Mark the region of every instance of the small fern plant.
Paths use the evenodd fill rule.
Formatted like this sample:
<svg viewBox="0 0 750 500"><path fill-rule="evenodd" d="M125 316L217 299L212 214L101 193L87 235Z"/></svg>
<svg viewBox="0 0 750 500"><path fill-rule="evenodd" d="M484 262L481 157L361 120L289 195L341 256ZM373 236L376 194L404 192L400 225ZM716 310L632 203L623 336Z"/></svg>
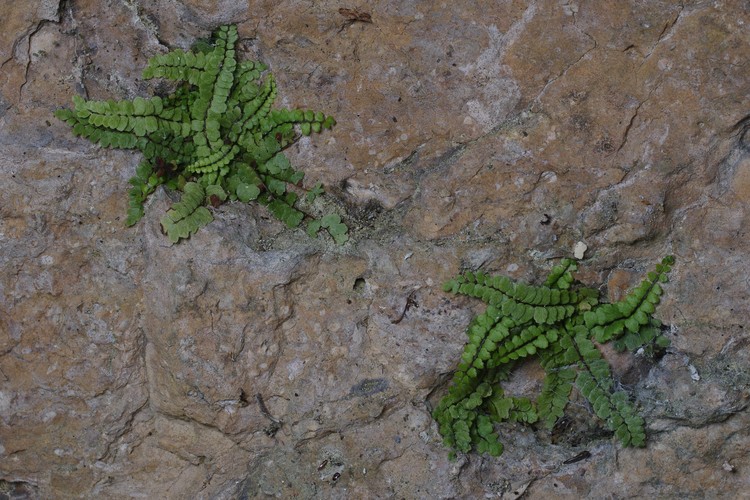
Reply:
<svg viewBox="0 0 750 500"><path fill-rule="evenodd" d="M455 452L469 453L472 449L498 457L504 450L493 425L498 422L513 421L531 424L538 422L550 430L563 415L574 385L588 401L594 412L625 446L644 447L646 438L643 417L639 416L627 393L619 389L596 344L612 341L618 351L643 349L647 352L666 348L670 342L661 333L661 323L652 316L663 292L661 284L667 281L674 258L669 256L623 299L615 303L599 303L598 290L574 286L575 261L566 259L553 268L543 286L515 283L506 277L467 272L444 284L445 291L479 298L488 304L486 310L471 321L467 331L468 339L448 392L433 412L445 444ZM545 372L541 393L535 401L524 397L506 396L501 385L518 361L531 356L537 356Z"/></svg>
<svg viewBox="0 0 750 500"><path fill-rule="evenodd" d="M313 236L323 229L340 245L348 239L347 228L337 213L316 217L300 208L304 202L308 207L323 188L318 183L301 198L303 174L292 167L283 150L302 136L330 128L336 123L332 117L309 110L271 109L278 92L271 74L264 75L267 66L255 61L237 61L235 48L238 37L236 26L223 26L214 32L213 43L197 45L197 50L186 52L179 49L151 58L143 74L144 79L163 78L182 83L167 97L136 98L132 101L87 101L78 96L73 96L74 108L56 110L56 116L73 127L73 133L105 147L140 150L144 157L130 181L129 203L126 224L132 227L144 214L144 201L160 184L183 192L180 202L173 205L161 220L162 227L173 243L186 238L214 219L208 206L216 207L227 200L258 201L289 227L297 227L306 219L308 233Z"/></svg>

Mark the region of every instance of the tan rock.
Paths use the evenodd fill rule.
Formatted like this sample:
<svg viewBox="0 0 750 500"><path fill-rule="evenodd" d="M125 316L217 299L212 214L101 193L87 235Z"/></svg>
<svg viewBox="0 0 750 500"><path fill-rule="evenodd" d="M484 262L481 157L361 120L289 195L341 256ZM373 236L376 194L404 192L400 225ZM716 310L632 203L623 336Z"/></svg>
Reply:
<svg viewBox="0 0 750 500"><path fill-rule="evenodd" d="M742 2L453 2L374 2L357 7L371 15L373 23L353 22L339 13L340 3L258 2L40 2L14 2L3 12L0 46L0 491L45 498L157 498L270 496L311 498L440 497L730 497L747 489L748 425L748 204L750 165L747 10ZM221 23L239 23L241 57L263 59L278 78L280 106L325 110L339 121L332 132L299 142L288 150L293 163L306 171L306 182L322 181L352 228L351 242L341 248L285 228L258 206L224 205L214 211L215 221L186 242L170 247L157 223L171 196L160 189L149 203L145 220L131 230L123 228L129 178L140 158L131 152L106 151L75 138L51 113L76 94L95 99L122 99L164 90L164 84L139 78L149 56L191 44ZM518 425L499 426L506 453L499 459L469 455L450 462L430 414L460 356L466 326L481 305L443 293L439 285L460 271L479 268L535 283L580 240L588 245L578 278L615 301L666 253L678 260L658 313L673 344L661 359L604 352L649 423L645 449L621 449L578 397L552 432ZM532 361L522 366L507 389L529 395L539 390L541 368Z"/></svg>

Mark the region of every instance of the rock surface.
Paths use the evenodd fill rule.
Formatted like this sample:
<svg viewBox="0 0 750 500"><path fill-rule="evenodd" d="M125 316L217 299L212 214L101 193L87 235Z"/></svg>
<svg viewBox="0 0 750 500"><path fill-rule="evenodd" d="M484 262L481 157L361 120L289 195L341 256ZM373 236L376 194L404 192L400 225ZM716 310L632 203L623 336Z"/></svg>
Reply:
<svg viewBox="0 0 750 500"><path fill-rule="evenodd" d="M513 498L734 497L750 488L750 377L748 200L750 196L750 81L747 77L750 11L744 1L679 2L478 1L474 2L372 1L364 7L374 22L347 22L335 2L33 0L11 3L0 22L0 447L0 494L16 498L251 498ZM170 247L157 222L170 200L159 190L136 229L124 229L128 182L139 159L129 152L102 150L74 137L51 113L76 94L97 100L150 94L156 84L139 77L149 56L189 44L221 23L238 23L243 55L267 62L278 81L280 106L322 109L340 122L333 131L298 143L289 156L314 181L323 181L354 232L343 248L284 228L258 206L224 205L215 211L215 221L185 243ZM670 327L671 349L657 362L624 355L611 360L648 419L648 447L623 450L583 407L568 411L586 416L555 432L511 426L501 429L506 451L499 460L473 454L449 461L430 413L461 353L466 325L479 304L442 293L440 283L463 269L481 269L535 282L580 240L588 246L578 277L588 284L605 283L614 298L668 252L678 261L658 316ZM539 370L529 363L513 383L534 391L539 388ZM591 453L585 461L562 463L585 449Z"/></svg>

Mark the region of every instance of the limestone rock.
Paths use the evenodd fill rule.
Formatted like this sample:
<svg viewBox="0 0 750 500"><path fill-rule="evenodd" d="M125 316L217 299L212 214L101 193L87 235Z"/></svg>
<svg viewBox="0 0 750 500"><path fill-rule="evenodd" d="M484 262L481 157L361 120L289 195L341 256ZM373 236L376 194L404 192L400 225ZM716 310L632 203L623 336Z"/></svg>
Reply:
<svg viewBox="0 0 750 500"><path fill-rule="evenodd" d="M340 14L337 2L77 1L12 2L0 23L0 434L0 497L215 498L547 497L730 497L750 487L748 287L748 196L750 192L750 91L745 62L750 49L750 12L742 1L692 2L417 2L374 1L360 7L374 22L354 22ZM215 221L181 244L169 245L157 224L172 195L161 189L150 200L144 220L132 229L123 228L128 182L140 158L135 152L102 150L73 136L51 113L76 94L95 99L122 99L164 90L165 83L140 79L148 57L178 47L185 49L222 22L239 24L241 57L263 59L278 80L280 106L322 109L339 121L333 131L300 141L288 150L293 164L324 185L352 228L351 241L342 247L287 229L256 205L226 204L214 210ZM678 261L658 312L673 344L660 360L605 352L649 423L645 449L622 449L580 400L553 431L505 424L500 430L506 453L499 459L468 455L451 462L430 415L460 356L466 326L480 304L443 294L440 284L462 270L479 268L535 283L580 240L588 245L578 277L590 286L604 283L615 300L665 254L675 254ZM521 367L509 388L532 393L540 388L540 370L531 362Z"/></svg>

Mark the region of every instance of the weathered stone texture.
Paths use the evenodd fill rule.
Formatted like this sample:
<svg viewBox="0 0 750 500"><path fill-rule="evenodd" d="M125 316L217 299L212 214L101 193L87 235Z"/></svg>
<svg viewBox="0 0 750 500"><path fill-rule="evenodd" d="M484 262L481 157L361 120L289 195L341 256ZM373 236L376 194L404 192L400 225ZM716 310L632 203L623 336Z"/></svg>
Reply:
<svg viewBox="0 0 750 500"><path fill-rule="evenodd" d="M372 14L373 23L347 22L335 1L12 1L0 20L0 477L0 494L45 498L239 498L271 496L282 498L621 498L626 497L737 498L750 489L750 383L748 199L750 195L750 12L745 1L479 1L473 2L373 1L359 8ZM342 247L286 229L258 206L225 205L215 210L215 221L186 242L171 247L157 226L171 195L161 190L150 200L144 220L131 230L123 228L129 178L140 158L128 152L102 150L78 139L51 114L76 94L98 99L144 96L165 84L139 78L149 56L191 43L221 23L238 23L242 57L261 58L278 80L280 106L322 109L339 120L333 131L301 141L290 150L292 161L307 173L307 182L322 181L352 228L351 242ZM442 293L440 283L463 269L479 268L535 282L580 240L589 245L578 276L588 284L604 283L615 300L663 255L674 253L678 261L658 315L669 327L672 346L661 360L605 352L649 423L646 449L622 449L579 399L553 433L508 424L501 429L506 451L499 460L472 454L450 462L430 415L460 355L466 326L480 305ZM538 392L542 373L530 362L510 382L511 389ZM585 449L592 456L572 464L562 463Z"/></svg>

